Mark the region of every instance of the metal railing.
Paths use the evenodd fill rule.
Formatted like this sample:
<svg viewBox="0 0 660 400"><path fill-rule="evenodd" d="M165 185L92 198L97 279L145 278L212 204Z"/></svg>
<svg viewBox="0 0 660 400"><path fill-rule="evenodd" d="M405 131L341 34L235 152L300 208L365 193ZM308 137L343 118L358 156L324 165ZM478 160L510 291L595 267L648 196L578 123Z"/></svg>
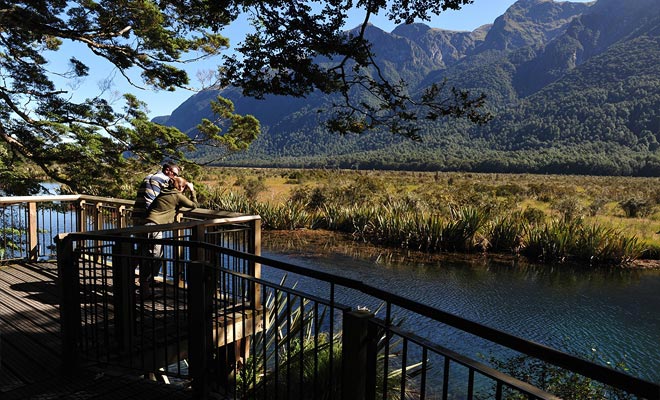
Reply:
<svg viewBox="0 0 660 400"><path fill-rule="evenodd" d="M61 320L64 343L65 364L74 364L91 361L134 369L147 373L181 379L193 379L192 371L206 359L209 349L238 342L258 329L245 329L235 321L248 315L255 316L261 296L260 287L224 280L219 291L216 271L208 267L212 263L230 271L257 279L260 275L260 266L252 261L228 257L212 250L216 248L234 248L250 254L259 254L260 218L253 216L244 216L165 225L137 227L87 233L62 234L58 238L58 272L62 285ZM155 282L152 293L139 292L136 280L136 268L151 267L157 263L161 273ZM163 232L166 239L157 240L163 247L163 256L155 259L136 250L139 246L155 242L142 234L157 230ZM212 321L216 323L212 333L206 332ZM207 250L200 243L213 247Z"/></svg>
<svg viewBox="0 0 660 400"><path fill-rule="evenodd" d="M192 233L181 238L162 240L172 254L187 254L182 258L165 260L180 265L173 269L186 275L185 285L162 282L155 297L148 300L117 289L118 282L131 285L122 270L132 265L131 255L119 248L131 248L135 238L117 233L71 234L64 239L70 249L59 251L76 265L77 274L62 277L77 286L68 288L67 293L81 293L82 298L69 300L69 306L62 305L62 314L73 315L67 337L71 340L66 353L106 363L113 363L189 383L199 398L218 391L231 398L314 399L385 399L510 398L555 399L560 398L482 362L454 352L450 348L399 326L397 314L405 312L408 319L431 321L438 328L448 326L558 367L603 386L603 393L613 393L611 398L660 398L660 386L618 371L476 323L354 280L336 276L252 254L248 247L233 249L207 242L210 230L221 230L222 223L192 222L177 226ZM356 309L343 303L348 291L362 294L384 305L379 312ZM252 272L257 265L262 270L261 278ZM72 267L62 264L62 275Z"/></svg>
<svg viewBox="0 0 660 400"><path fill-rule="evenodd" d="M60 235L57 252L62 293L61 318L67 363L98 362L129 368L173 382L192 386L198 399L216 392L230 398L391 399L508 398L551 399L559 398L496 368L487 361L480 361L452 351L449 344L430 338L414 327L423 320L426 331L440 331L449 327L467 335L476 337L579 377L589 386L600 385L610 398L637 398L660 399L659 385L465 319L354 280L333 275L260 256L260 218L241 215L215 219L209 209L186 217L183 223L151 227L121 228L130 210L116 213L91 205L86 216L77 220L87 222L85 229L112 226L110 230ZM165 231L163 257L157 260L163 272L152 298L136 291L135 268L149 261L135 249L148 241L143 234L155 229ZM99 223L98 210L116 222L108 225ZM356 294L370 310L352 306ZM414 323L404 326L399 323L402 315Z"/></svg>

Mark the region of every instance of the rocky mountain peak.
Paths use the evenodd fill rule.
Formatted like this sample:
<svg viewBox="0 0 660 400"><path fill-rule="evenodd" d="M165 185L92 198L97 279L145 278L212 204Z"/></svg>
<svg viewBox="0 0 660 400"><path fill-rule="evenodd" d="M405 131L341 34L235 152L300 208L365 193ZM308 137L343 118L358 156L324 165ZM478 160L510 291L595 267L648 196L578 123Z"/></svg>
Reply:
<svg viewBox="0 0 660 400"><path fill-rule="evenodd" d="M552 0L520 0L515 3L501 16L496 19L485 40L484 47L489 49L504 50L512 50L527 46L547 43L564 32L571 21L585 12L592 5L588 3L556 2Z"/></svg>

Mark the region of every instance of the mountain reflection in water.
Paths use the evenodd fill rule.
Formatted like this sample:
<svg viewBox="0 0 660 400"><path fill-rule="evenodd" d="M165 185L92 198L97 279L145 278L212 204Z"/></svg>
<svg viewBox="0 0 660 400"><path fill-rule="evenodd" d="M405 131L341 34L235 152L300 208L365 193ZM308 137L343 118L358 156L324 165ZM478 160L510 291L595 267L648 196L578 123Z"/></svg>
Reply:
<svg viewBox="0 0 660 400"><path fill-rule="evenodd" d="M321 231L267 232L263 234L263 255L297 265L355 279L503 331L583 357L595 357L596 361L613 365L623 362L631 374L660 384L660 271L581 267L577 265L535 265L510 257L486 257L482 255L442 255L379 248L371 245L355 242L340 234ZM456 331L437 332L437 325L414 321L415 332L447 345L453 349L475 358L499 353L496 346L475 338L467 339L463 333ZM375 310L379 305L357 293L352 293L340 300L350 306L366 305ZM289 281L305 280L299 277L288 277ZM300 282L299 289L306 290L304 282Z"/></svg>

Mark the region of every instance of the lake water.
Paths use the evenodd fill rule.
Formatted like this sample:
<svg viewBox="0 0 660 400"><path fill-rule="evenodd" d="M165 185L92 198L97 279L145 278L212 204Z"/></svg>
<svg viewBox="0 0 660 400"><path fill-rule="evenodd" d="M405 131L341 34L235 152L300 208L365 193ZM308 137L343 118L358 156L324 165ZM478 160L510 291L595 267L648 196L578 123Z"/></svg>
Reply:
<svg viewBox="0 0 660 400"><path fill-rule="evenodd" d="M597 269L563 265L534 265L512 260L498 260L475 256L435 256L399 253L347 241L332 233L294 233L264 232L263 255L294 264L356 279L503 331L583 357L590 358L605 364L625 363L629 374L660 384L660 270ZM498 350L475 339L467 339L459 332L437 332L437 328L426 328L424 323L417 321L414 327L416 332L433 337L440 336L456 350L477 359L480 354L497 354ZM358 297L344 300L351 306L364 305L367 300Z"/></svg>

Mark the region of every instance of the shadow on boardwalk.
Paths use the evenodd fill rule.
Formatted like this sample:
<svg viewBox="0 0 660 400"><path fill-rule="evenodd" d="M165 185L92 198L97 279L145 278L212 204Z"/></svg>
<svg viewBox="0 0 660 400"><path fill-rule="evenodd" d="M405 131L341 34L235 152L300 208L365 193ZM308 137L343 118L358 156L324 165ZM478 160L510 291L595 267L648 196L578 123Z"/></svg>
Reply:
<svg viewBox="0 0 660 400"><path fill-rule="evenodd" d="M192 399L192 392L180 387L155 383L127 371L106 369L106 367L90 365L74 372L62 369L62 346L60 330L57 270L55 264L39 263L0 265L0 397L4 400L23 399L138 399L142 400L159 399Z"/></svg>

